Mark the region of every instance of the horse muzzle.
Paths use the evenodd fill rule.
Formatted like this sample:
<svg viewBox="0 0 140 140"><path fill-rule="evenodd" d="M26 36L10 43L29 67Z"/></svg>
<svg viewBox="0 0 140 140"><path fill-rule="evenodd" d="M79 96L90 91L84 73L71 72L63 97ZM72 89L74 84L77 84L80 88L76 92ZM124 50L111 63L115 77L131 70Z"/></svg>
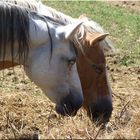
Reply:
<svg viewBox="0 0 140 140"><path fill-rule="evenodd" d="M90 104L87 112L88 116L90 117L92 121L96 123L98 125L102 124L102 123L104 124L108 122L111 116L113 108L112 105L112 99L111 101L108 97L104 97L104 98L98 100L97 102Z"/></svg>
<svg viewBox="0 0 140 140"><path fill-rule="evenodd" d="M83 95L73 90L71 90L69 95L67 96L63 99L62 99L60 103L56 105L56 111L57 113L62 115L65 116L75 116L77 112L81 107L83 103Z"/></svg>

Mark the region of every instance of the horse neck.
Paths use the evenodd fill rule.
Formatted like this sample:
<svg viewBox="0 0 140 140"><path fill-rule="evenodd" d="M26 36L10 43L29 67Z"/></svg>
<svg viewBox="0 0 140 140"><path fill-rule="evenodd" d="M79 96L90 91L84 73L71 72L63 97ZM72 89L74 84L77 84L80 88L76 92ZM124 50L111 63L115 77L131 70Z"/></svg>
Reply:
<svg viewBox="0 0 140 140"><path fill-rule="evenodd" d="M75 22L76 20L76 19L71 17L71 16L66 15L56 10L41 3L38 10L39 13L44 15L47 16L48 16L54 19L59 20L65 24L69 24Z"/></svg>
<svg viewBox="0 0 140 140"><path fill-rule="evenodd" d="M41 14L45 16L47 16L57 20L59 20L64 23L67 24L74 22L76 19L73 18L58 11L50 7L45 5L40 1L39 2L32 0L33 1L21 0L6 0L6 2L14 4L16 3L16 5L22 6L30 9L34 11L36 11Z"/></svg>

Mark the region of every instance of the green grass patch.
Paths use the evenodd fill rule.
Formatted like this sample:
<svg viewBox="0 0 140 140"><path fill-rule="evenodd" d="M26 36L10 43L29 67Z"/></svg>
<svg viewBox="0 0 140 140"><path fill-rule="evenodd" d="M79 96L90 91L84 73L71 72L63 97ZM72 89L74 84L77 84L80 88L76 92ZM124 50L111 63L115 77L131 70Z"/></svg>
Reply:
<svg viewBox="0 0 140 140"><path fill-rule="evenodd" d="M129 59L129 62L134 62L131 64L140 64L140 14L129 11L129 10L114 6L108 4L104 2L94 1L46 1L44 3L64 13L73 17L78 17L82 14L86 14L88 17L97 22L107 30L110 34L110 36L116 47L117 48L119 48L124 56L128 55L127 59Z"/></svg>

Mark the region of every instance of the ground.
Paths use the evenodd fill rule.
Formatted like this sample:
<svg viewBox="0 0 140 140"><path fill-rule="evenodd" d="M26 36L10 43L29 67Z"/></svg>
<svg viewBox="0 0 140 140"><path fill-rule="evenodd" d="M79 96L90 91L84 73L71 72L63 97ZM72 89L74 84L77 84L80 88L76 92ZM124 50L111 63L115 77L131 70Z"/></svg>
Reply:
<svg viewBox="0 0 140 140"><path fill-rule="evenodd" d="M128 55L121 53L122 49L120 52L114 56L107 56L107 61L109 77L111 85L113 92L113 108L114 108L112 116L109 122L103 130L101 127L96 127L90 120L83 109L80 109L75 117L62 117L57 114L54 110L54 106L45 95L41 92L39 88L34 85L26 76L22 68L18 66L13 69L8 69L0 72L0 139L9 138L25 138L34 139L39 137L44 138L54 139L59 138L72 139L76 138L89 139L103 138L118 139L131 139L133 138L140 139L140 94L140 60L135 64L131 62ZM124 2L120 2L119 5L123 3L127 6L123 6L123 8L127 8L128 3ZM117 39L112 37L114 41Z"/></svg>
<svg viewBox="0 0 140 140"><path fill-rule="evenodd" d="M121 7L128 9L135 12L136 10L136 12L140 12L140 1L114 1L108 0L107 2L110 4Z"/></svg>

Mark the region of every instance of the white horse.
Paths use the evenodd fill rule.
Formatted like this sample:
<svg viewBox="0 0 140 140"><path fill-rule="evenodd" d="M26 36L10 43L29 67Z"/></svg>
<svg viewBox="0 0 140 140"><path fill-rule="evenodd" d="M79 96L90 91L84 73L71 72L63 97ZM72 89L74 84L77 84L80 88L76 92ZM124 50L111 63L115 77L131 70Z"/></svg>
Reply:
<svg viewBox="0 0 140 140"><path fill-rule="evenodd" d="M76 53L75 48L72 42L74 35L81 25L81 22L75 24L71 24L64 26L58 22L49 18L49 19L44 16L38 14L34 12L29 11L16 5L8 4L9 3L0 2L0 61L2 68L8 67L6 65L12 64L9 66L19 65L23 65L28 77L37 85L42 89L49 99L55 103L57 112L63 115L75 115L78 109L82 106L83 100L83 96L80 82L75 63L76 59Z"/></svg>

